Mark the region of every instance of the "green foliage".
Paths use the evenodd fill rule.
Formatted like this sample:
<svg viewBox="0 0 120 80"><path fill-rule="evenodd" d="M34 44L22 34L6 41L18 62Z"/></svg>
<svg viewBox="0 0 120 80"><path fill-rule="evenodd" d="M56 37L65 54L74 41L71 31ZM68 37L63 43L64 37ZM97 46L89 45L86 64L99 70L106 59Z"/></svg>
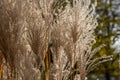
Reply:
<svg viewBox="0 0 120 80"><path fill-rule="evenodd" d="M98 26L95 32L96 34L96 44L92 47L94 48L102 44L103 44L107 45L102 49L99 52L95 57L99 56L108 55L113 55L113 61L111 62L106 63L102 65L100 66L102 67L97 68L96 71L93 72L99 71L102 74L106 72L110 73L109 76L111 75L112 76L117 76L119 75L118 68L119 70L118 61L118 54L114 53L115 49L116 48L112 48L111 45L113 45L115 42L117 38L118 40L119 34L120 22L119 18L120 20L119 14L116 13L114 9L113 11L114 7L118 7L118 5L117 4L113 4L113 1L116 1L114 0L97 0L97 4L98 4L96 8L97 17L98 21ZM94 2L94 0L91 1ZM113 30L116 29L116 31Z"/></svg>

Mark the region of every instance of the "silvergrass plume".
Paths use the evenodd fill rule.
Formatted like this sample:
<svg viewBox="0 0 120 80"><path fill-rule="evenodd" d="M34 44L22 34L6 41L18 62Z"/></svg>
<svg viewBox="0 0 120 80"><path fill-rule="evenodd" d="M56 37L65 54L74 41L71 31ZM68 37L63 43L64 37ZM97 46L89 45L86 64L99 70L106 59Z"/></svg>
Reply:
<svg viewBox="0 0 120 80"><path fill-rule="evenodd" d="M104 56L97 58L94 59L93 57L104 45L99 46L98 48L92 49L92 45L96 42L95 39L94 31L98 25L95 16L94 17L96 3L92 4L89 0L73 0L72 3L67 0L64 1L60 0L55 1L53 0L23 0L25 1L17 0L2 0L0 3L0 8L1 6L0 13L1 16L0 21L0 50L6 61L6 62L8 69L9 67L8 72L10 72L11 76L8 80L24 80L28 79L31 80L35 79L46 80L84 80L88 73L94 69L100 64L111 60L112 56ZM3 71L5 76L8 76L5 67L3 67ZM40 74L37 77L36 74ZM53 61L51 61L51 56Z"/></svg>

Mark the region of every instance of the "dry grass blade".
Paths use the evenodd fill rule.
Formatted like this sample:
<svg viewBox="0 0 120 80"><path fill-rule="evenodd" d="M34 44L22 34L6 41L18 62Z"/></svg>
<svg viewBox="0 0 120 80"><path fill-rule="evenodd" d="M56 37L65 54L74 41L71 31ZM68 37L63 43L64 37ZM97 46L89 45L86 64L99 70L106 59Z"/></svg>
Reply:
<svg viewBox="0 0 120 80"><path fill-rule="evenodd" d="M70 4L68 4L65 9L61 14L63 14L59 16L59 22L61 27L63 28L64 25L64 39L66 43L64 45L65 52L71 64L70 63L71 69L71 74L74 70L72 72L72 68L75 69L74 67L76 64L75 65L76 61L78 66L76 66L79 70L80 76L80 80L85 80L85 77L88 73L86 69L88 65L85 64L90 61L96 53L96 52L100 50L103 46L100 46L100 47L93 50L92 51L92 46L95 42L95 38L94 33L93 35L95 29L97 26L97 21L95 17L94 16L95 8L95 4L91 4L90 0L84 0L86 1L80 0L75 0L72 2L73 4L72 8ZM103 59L103 62L108 61L110 57L107 57ZM72 76L71 77L70 79L73 80L76 75ZM99 60L101 60L101 58L97 58L99 64ZM91 65L95 65L93 64L91 63Z"/></svg>
<svg viewBox="0 0 120 80"><path fill-rule="evenodd" d="M1 8L0 11L1 18L0 19L0 49L2 52L7 62L8 62L11 69L11 77L13 77L12 72L14 72L16 63L14 62L15 60L16 55L19 49L20 45L21 36L22 32L21 33L22 29L20 22L21 17L21 13L19 13L20 9L19 11L18 6L16 2L17 1L11 2L4 0L4 1L2 0L0 3ZM14 7L13 5L14 3Z"/></svg>

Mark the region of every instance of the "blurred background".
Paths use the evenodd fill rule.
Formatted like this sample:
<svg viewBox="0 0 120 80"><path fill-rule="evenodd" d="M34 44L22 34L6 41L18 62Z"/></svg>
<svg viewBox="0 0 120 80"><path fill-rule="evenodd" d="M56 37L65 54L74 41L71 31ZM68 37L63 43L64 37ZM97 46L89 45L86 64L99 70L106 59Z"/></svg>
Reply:
<svg viewBox="0 0 120 80"><path fill-rule="evenodd" d="M113 55L113 60L103 64L99 66L93 71L88 75L88 80L120 80L120 71L119 62L120 58L119 60L120 54L120 0L96 0L97 1L96 14L95 14L97 17L98 22L98 26L95 32L96 38L96 44L92 47L94 48L101 45L101 44L105 44L107 46L103 48L95 55L95 57L99 57L105 55L103 56L109 55ZM92 0L93 3L95 0Z"/></svg>

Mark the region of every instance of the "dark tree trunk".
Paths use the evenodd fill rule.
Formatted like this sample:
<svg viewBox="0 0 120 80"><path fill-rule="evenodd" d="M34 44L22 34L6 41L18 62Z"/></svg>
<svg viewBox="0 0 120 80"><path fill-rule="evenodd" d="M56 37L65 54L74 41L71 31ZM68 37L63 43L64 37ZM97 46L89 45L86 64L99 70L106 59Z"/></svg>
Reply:
<svg viewBox="0 0 120 80"><path fill-rule="evenodd" d="M105 80L112 80L110 79L110 75L109 71L106 70L105 75Z"/></svg>

